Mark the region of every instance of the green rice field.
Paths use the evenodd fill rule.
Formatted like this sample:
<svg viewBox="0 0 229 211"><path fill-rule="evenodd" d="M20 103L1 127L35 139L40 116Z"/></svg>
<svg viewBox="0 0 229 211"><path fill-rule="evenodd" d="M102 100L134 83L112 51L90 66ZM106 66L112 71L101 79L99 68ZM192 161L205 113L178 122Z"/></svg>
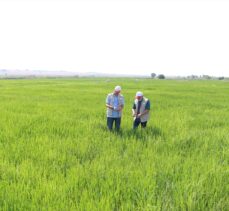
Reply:
<svg viewBox="0 0 229 211"><path fill-rule="evenodd" d="M60 79L40 79L0 80L0 210L195 210L229 210L229 82L209 80L196 81L136 79L64 78ZM109 132L106 127L106 114L105 101L107 94L113 91L115 85L121 85L125 101L120 133ZM132 130L133 119L131 113L135 92L141 90L151 102L151 117L145 130L139 127L136 132Z"/></svg>

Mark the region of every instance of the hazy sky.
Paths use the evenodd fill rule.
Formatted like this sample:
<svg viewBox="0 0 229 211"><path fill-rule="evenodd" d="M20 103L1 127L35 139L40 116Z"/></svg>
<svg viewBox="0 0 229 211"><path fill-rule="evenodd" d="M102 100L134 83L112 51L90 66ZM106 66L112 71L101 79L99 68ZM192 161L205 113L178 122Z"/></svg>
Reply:
<svg viewBox="0 0 229 211"><path fill-rule="evenodd" d="M152 72L173 75L206 74L220 76L220 75L229 76L229 1L216 0L206 1L189 0L179 1L121 0L116 1L112 0L102 1L76 0L52 0L33 0L27 1L17 0L0 0L0 69L24 69L61 70L81 72L98 72L148 74Z"/></svg>

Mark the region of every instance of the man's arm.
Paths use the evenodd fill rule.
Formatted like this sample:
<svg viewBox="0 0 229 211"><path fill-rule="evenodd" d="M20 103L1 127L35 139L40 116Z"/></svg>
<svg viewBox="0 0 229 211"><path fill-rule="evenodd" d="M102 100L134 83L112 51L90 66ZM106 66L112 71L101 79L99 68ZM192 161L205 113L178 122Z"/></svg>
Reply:
<svg viewBox="0 0 229 211"><path fill-rule="evenodd" d="M122 111L123 107L124 109L124 98L122 98L121 103L121 105L119 105L118 110L119 112Z"/></svg>
<svg viewBox="0 0 229 211"><path fill-rule="evenodd" d="M135 117L136 117L137 114L136 109L132 109L132 116Z"/></svg>
<svg viewBox="0 0 229 211"><path fill-rule="evenodd" d="M138 114L138 117L140 117L148 113L149 113L150 110L147 110L147 109L142 112L143 113Z"/></svg>
<svg viewBox="0 0 229 211"><path fill-rule="evenodd" d="M112 106L108 104L106 104L106 107L113 110L114 109L113 106Z"/></svg>
<svg viewBox="0 0 229 211"><path fill-rule="evenodd" d="M109 94L106 99L106 107L113 110L114 109L113 106L110 105L110 103Z"/></svg>
<svg viewBox="0 0 229 211"><path fill-rule="evenodd" d="M123 103L122 105L119 106L118 111L121 111L124 107Z"/></svg>
<svg viewBox="0 0 229 211"><path fill-rule="evenodd" d="M135 117L136 117L137 113L136 108L136 106L134 102L132 109L132 116Z"/></svg>

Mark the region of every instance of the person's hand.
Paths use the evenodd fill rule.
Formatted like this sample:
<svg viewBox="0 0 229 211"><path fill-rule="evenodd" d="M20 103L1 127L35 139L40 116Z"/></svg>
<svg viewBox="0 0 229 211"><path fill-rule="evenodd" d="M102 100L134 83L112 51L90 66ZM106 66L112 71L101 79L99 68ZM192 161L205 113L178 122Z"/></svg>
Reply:
<svg viewBox="0 0 229 211"><path fill-rule="evenodd" d="M120 111L122 110L122 107L120 105L117 110Z"/></svg>
<svg viewBox="0 0 229 211"><path fill-rule="evenodd" d="M140 118L142 115L140 112L137 116L137 118Z"/></svg>
<svg viewBox="0 0 229 211"><path fill-rule="evenodd" d="M115 107L114 105L113 109L114 111L118 110L118 107Z"/></svg>

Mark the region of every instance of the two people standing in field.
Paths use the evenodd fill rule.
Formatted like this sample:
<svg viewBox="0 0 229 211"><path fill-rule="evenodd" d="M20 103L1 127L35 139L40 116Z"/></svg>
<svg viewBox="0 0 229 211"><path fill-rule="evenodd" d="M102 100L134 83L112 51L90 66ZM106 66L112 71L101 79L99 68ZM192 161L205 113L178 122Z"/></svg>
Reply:
<svg viewBox="0 0 229 211"><path fill-rule="evenodd" d="M124 98L122 94L121 96L121 87L117 85L114 89L113 93L108 94L106 99L107 115L107 126L110 131L114 128L113 127L114 121L115 123L115 130L119 131L121 123L122 111L124 107ZM149 99L148 99L144 97L142 92L138 91L136 94L134 103L132 109L132 114L134 118L133 125L133 129L136 129L141 123L141 127L144 128L146 127L148 119L149 119L150 103Z"/></svg>

